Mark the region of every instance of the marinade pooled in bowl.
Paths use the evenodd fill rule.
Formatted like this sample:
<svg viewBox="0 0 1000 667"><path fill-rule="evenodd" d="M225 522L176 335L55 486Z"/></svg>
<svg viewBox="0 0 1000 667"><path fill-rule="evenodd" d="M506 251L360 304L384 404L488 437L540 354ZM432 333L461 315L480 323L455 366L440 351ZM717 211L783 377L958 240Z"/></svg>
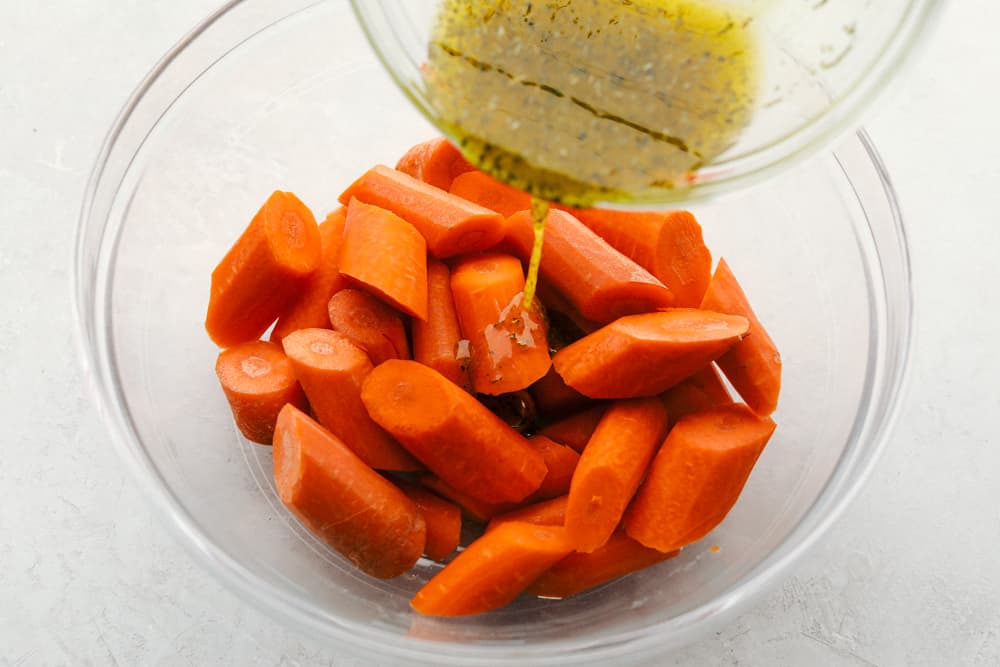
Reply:
<svg viewBox="0 0 1000 667"><path fill-rule="evenodd" d="M431 37L424 74L427 98L439 121L473 163L494 176L541 199L580 206L602 201L629 201L650 190L683 187L695 171L726 151L750 121L757 97L757 62L750 21L722 3L686 0L561 0L554 2L519 0L443 0Z"/></svg>

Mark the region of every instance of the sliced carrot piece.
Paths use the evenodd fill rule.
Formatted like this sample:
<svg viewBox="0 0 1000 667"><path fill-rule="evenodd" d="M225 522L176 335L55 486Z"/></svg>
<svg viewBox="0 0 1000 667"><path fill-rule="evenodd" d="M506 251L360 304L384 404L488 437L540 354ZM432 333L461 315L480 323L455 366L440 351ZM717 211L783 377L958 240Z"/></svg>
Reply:
<svg viewBox="0 0 1000 667"><path fill-rule="evenodd" d="M733 401L714 365L712 363L669 389L660 396L666 408L671 424L687 415L716 407L733 404Z"/></svg>
<svg viewBox="0 0 1000 667"><path fill-rule="evenodd" d="M373 365L377 365L388 359L396 358L403 359L410 359L410 351L403 320L395 310L367 292L346 287L332 296L328 304L328 321L334 330L339 332L367 353Z"/></svg>
<svg viewBox="0 0 1000 667"><path fill-rule="evenodd" d="M577 218L611 245L647 270L672 291L675 307L698 307L707 288L711 275L711 254L703 240L701 226L690 212L682 210L666 211L619 211L603 209L574 210Z"/></svg>
<svg viewBox="0 0 1000 667"><path fill-rule="evenodd" d="M352 199L348 205L343 241L339 259L341 274L356 285L375 295L393 307L418 319L425 320L427 316L426 242L414 226L388 210Z"/></svg>
<svg viewBox="0 0 1000 667"><path fill-rule="evenodd" d="M230 347L259 338L283 311L293 302L318 266L321 258L321 246L318 227L311 211L292 193L276 191L268 199L233 246L212 272L210 296L205 326L210 338L221 347Z"/></svg>
<svg viewBox="0 0 1000 667"><path fill-rule="evenodd" d="M295 330L306 328L325 328L329 325L327 305L331 296L345 286L346 282L340 274L338 260L346 216L346 209L338 206L319 226L321 253L320 265L292 303L279 317L270 335L270 340L280 344L282 338Z"/></svg>
<svg viewBox="0 0 1000 667"><path fill-rule="evenodd" d="M546 473L544 459L520 435L470 395L436 371L414 361L388 360L372 371L365 380L361 396L370 416L396 438L433 472L459 491L486 502L520 501L538 489Z"/></svg>
<svg viewBox="0 0 1000 667"><path fill-rule="evenodd" d="M454 178L463 173L476 168L467 162L458 149L445 138L439 137L418 144L410 148L398 161L395 168L400 171L443 190L448 190Z"/></svg>
<svg viewBox="0 0 1000 667"><path fill-rule="evenodd" d="M775 429L775 424L770 418L756 416L746 405L736 404L689 415L674 425L648 471L647 476L624 517L624 526L629 535L646 546L666 552L681 548L702 538L724 519L737 500L760 454Z"/></svg>
<svg viewBox="0 0 1000 667"><path fill-rule="evenodd" d="M616 528L629 502L637 490L656 449L663 441L667 426L667 414L661 402L653 398L617 401L608 409L583 451L570 485L565 524L567 535L577 551L592 552L604 545Z"/></svg>
<svg viewBox="0 0 1000 667"><path fill-rule="evenodd" d="M488 523L486 531L492 530L502 523L514 521L531 523L539 525L560 526L564 525L568 496L565 495L528 505L503 513L496 514Z"/></svg>
<svg viewBox="0 0 1000 667"><path fill-rule="evenodd" d="M346 205L352 198L387 209L415 226L424 238L430 253L439 259L465 253L479 252L493 246L503 238L506 227L503 216L384 165L377 165L364 174L340 196L340 202Z"/></svg>
<svg viewBox="0 0 1000 667"><path fill-rule="evenodd" d="M525 592L541 597L554 598L565 598L579 593L674 557L680 554L679 550L666 553L646 547L631 538L623 531L619 530L614 533L603 546L590 553L572 553L556 563L529 586Z"/></svg>
<svg viewBox="0 0 1000 667"><path fill-rule="evenodd" d="M607 410L607 404L601 403L552 423L541 429L540 433L555 441L568 446L581 453Z"/></svg>
<svg viewBox="0 0 1000 667"><path fill-rule="evenodd" d="M398 489L371 469L340 440L292 405L286 405L279 415L274 440L274 474L278 493L282 501L311 531L369 575L380 578L392 578L410 569L424 551L426 524L416 506Z"/></svg>
<svg viewBox="0 0 1000 667"><path fill-rule="evenodd" d="M467 342L463 349L461 332L452 294L449 268L441 262L433 259L427 263L428 304L428 316L426 321L412 320L413 358L421 363L434 369L463 389L472 390L468 370L470 355Z"/></svg>
<svg viewBox="0 0 1000 667"><path fill-rule="evenodd" d="M361 384L374 367L367 354L341 333L324 329L303 329L286 336L283 341L284 350L290 359L297 377L319 422L341 440L368 465L379 470L418 470L423 468L418 461L369 418L361 399Z"/></svg>
<svg viewBox="0 0 1000 667"><path fill-rule="evenodd" d="M501 182L482 171L474 170L456 176L452 182L449 189L451 193L491 210L498 212L506 218L520 211L531 208L531 195Z"/></svg>
<svg viewBox="0 0 1000 667"><path fill-rule="evenodd" d="M578 463L580 456L574 449L554 441L543 435L535 435L528 438L529 444L541 454L547 467L547 473L539 488L531 497L535 502L564 495L569 491L571 480Z"/></svg>
<svg viewBox="0 0 1000 667"><path fill-rule="evenodd" d="M456 489L440 478L432 474L420 475L419 483L423 486L446 498L460 507L463 514L477 522L484 523L488 521L493 517L510 511L515 506L512 502L491 503L480 500Z"/></svg>
<svg viewBox="0 0 1000 667"><path fill-rule="evenodd" d="M420 589L411 601L411 605L420 613L437 616L456 616L476 614L499 608L514 600L532 581L573 550L560 528L517 522L506 522L473 542Z"/></svg>
<svg viewBox="0 0 1000 667"><path fill-rule="evenodd" d="M593 402L592 400L565 384L554 368L550 368L544 376L529 387L529 391L539 413L548 418L581 410Z"/></svg>
<svg viewBox="0 0 1000 667"><path fill-rule="evenodd" d="M459 506L440 497L418 485L396 479L395 484L416 506L426 522L426 539L423 553L432 560L443 561L455 551L459 545L461 533L461 510Z"/></svg>
<svg viewBox="0 0 1000 667"><path fill-rule="evenodd" d="M596 398L620 398L652 396L662 392L700 370L729 349L747 333L750 323L743 317L693 309L669 309L664 311L623 317L559 351L553 358L554 367L566 383L584 395Z"/></svg>
<svg viewBox="0 0 1000 667"><path fill-rule="evenodd" d="M776 409L781 385L781 359L777 348L751 307L741 287L724 259L720 259L718 266L702 302L702 308L746 317L750 323L749 335L717 360L718 365L740 395L753 410L761 415L769 415Z"/></svg>
<svg viewBox="0 0 1000 667"><path fill-rule="evenodd" d="M547 215L539 274L543 281L563 295L583 317L601 323L606 323L624 315L647 312L671 306L674 300L671 291L647 271L614 248L566 211L552 209ZM530 211L523 211L509 217L507 234L518 249L518 257L525 259L529 256L533 242L533 231Z"/></svg>
<svg viewBox="0 0 1000 667"><path fill-rule="evenodd" d="M543 321L535 309L526 311L521 305L525 281L521 263L512 256L489 253L465 258L455 264L451 273L451 287L460 326L464 337L470 341L471 355L470 374L474 391L493 395L523 390L546 374L551 365Z"/></svg>
<svg viewBox="0 0 1000 667"><path fill-rule="evenodd" d="M246 439L262 444L271 444L278 415L286 403L290 403L302 409L306 406L305 396L295 377L291 364L279 345L263 341L251 341L223 351L217 356L216 372L238 427Z"/></svg>

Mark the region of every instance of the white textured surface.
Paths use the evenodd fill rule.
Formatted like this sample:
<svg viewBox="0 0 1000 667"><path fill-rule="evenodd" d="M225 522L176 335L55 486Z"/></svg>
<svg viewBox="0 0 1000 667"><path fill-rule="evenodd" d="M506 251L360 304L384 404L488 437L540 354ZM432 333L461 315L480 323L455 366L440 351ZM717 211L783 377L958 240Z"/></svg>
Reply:
<svg viewBox="0 0 1000 667"><path fill-rule="evenodd" d="M333 649L297 635L248 607L204 573L161 526L114 452L80 382L73 345L69 276L70 250L84 182L103 135L131 88L170 45L217 4L214 0L31 2L0 1L0 324L0 411L5 455L0 471L0 664L357 665ZM995 44L1000 5L992 0L964 0L950 4L932 41L868 124L898 188L907 218L917 284L918 332L911 387L897 431L869 483L836 526L779 587L721 631L657 664L896 665L1000 664L1000 429L1000 315L995 300L1000 281L1000 91L1000 48Z"/></svg>

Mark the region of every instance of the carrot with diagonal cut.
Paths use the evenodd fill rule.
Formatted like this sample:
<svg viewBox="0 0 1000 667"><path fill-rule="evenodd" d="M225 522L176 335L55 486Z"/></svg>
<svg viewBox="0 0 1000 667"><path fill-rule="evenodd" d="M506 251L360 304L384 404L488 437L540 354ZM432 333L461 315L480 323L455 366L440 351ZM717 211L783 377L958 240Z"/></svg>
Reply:
<svg viewBox="0 0 1000 667"><path fill-rule="evenodd" d="M728 391L714 364L711 364L669 389L660 396L665 406L671 423L675 423L684 416L716 407L733 404L733 400Z"/></svg>
<svg viewBox="0 0 1000 667"><path fill-rule="evenodd" d="M426 537L424 549L424 555L433 560L443 561L455 551L459 544L461 533L461 510L459 506L436 495L418 485L400 480L394 480L394 484L415 504L426 524Z"/></svg>
<svg viewBox="0 0 1000 667"><path fill-rule="evenodd" d="M341 194L340 202L346 205L353 196L363 202L375 205L391 211L416 227L424 238L430 253L439 259L465 253L477 252L493 247L504 235L506 228L504 218L499 214L383 165L377 165L364 174Z"/></svg>
<svg viewBox="0 0 1000 667"><path fill-rule="evenodd" d="M443 190L448 190L454 178L463 173L476 169L467 162L458 149L444 137L439 137L414 145L398 160L395 169Z"/></svg>
<svg viewBox="0 0 1000 667"><path fill-rule="evenodd" d="M305 523L310 530L368 574L380 578L391 578L402 574L413 566L424 549L427 525L414 503L392 484L370 468L341 441L292 405L286 405L279 415L274 440L274 475L278 494L284 504Z"/></svg>
<svg viewBox="0 0 1000 667"><path fill-rule="evenodd" d="M572 478L581 456L572 448L554 441L543 435L534 435L528 438L529 444L542 456L547 468L547 473L540 486L530 499L534 501L539 501L565 495L569 490Z"/></svg>
<svg viewBox="0 0 1000 667"><path fill-rule="evenodd" d="M321 257L320 236L314 215L293 193L275 191L253 218L240 237L212 272L210 296L205 324L208 334L218 346L227 347L258 339L294 300L319 265Z"/></svg>
<svg viewBox="0 0 1000 667"><path fill-rule="evenodd" d="M578 452L582 452L608 407L608 403L600 403L552 423L541 429L540 434L562 444L569 446Z"/></svg>
<svg viewBox="0 0 1000 667"><path fill-rule="evenodd" d="M471 359L467 340L463 349L461 332L452 294L449 268L441 262L431 259L427 266L428 302L428 315L426 321L412 320L413 358L423 364L434 369L462 388L472 390L469 375L469 363Z"/></svg>
<svg viewBox="0 0 1000 667"><path fill-rule="evenodd" d="M367 353L373 365L378 365L388 359L410 359L410 351L404 323L399 313L369 293L351 288L345 288L332 295L327 308L328 322L332 328L342 334Z"/></svg>
<svg viewBox="0 0 1000 667"><path fill-rule="evenodd" d="M736 404L688 415L675 424L649 468L646 478L625 515L623 523L629 535L646 546L666 552L681 548L702 538L724 519L737 500L760 454L775 429L775 424L770 418L757 416L746 405Z"/></svg>
<svg viewBox="0 0 1000 667"><path fill-rule="evenodd" d="M530 209L531 203L531 195L501 182L481 171L473 170L456 176L452 182L449 189L451 193L508 217L522 210Z"/></svg>
<svg viewBox="0 0 1000 667"><path fill-rule="evenodd" d="M572 479L569 491L565 525L568 536L578 551L591 552L602 546L613 533L642 479L657 447L663 441L667 426L667 414L661 402L655 398L616 401L607 411L583 451Z"/></svg>

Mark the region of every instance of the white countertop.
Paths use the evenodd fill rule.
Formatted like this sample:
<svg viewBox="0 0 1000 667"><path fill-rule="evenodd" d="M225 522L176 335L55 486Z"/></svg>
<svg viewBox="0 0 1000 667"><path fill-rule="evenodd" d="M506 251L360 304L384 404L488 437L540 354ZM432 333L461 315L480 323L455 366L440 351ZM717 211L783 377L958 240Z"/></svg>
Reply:
<svg viewBox="0 0 1000 667"><path fill-rule="evenodd" d="M217 0L29 2L0 2L0 329L0 411L5 455L0 470L0 665L80 664L309 665L357 663L331 647L295 634L248 606L197 566L161 524L111 447L106 431L84 390L75 358L69 270L76 220L86 178L104 133L133 86L172 43L217 5ZM867 124L893 175L907 218L919 316L910 390L895 434L867 486L842 518L781 585L718 632L657 664L892 665L1000 665L1000 346L1000 67L1000 2L963 0L947 7L934 38Z"/></svg>

